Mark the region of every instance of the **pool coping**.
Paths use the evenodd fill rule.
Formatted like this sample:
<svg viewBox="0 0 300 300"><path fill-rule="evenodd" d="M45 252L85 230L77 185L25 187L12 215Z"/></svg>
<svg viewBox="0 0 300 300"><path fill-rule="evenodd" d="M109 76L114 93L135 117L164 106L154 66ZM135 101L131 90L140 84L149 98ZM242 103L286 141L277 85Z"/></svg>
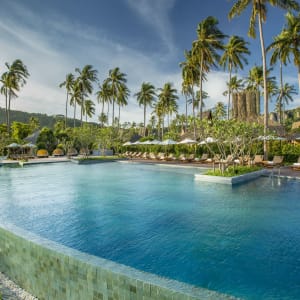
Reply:
<svg viewBox="0 0 300 300"><path fill-rule="evenodd" d="M237 176L229 177L215 176L211 175L195 174L195 180L197 180L205 182L216 183L221 184L232 185L244 183L249 181L254 180L262 176L268 175L268 171L264 169L261 170L244 174Z"/></svg>
<svg viewBox="0 0 300 300"><path fill-rule="evenodd" d="M45 238L7 222L0 222L0 228L11 233L19 238L52 251L61 255L65 255L66 256L84 263L92 265L111 272L118 275L126 276L134 280L149 284L152 286L156 286L159 288L166 289L173 293L180 293L185 295L191 299L222 299L226 300L231 299L239 299L239 298L219 292L196 286L150 273L133 268L113 261L89 254L80 251L63 245ZM1 253L1 243L0 245L0 255Z"/></svg>

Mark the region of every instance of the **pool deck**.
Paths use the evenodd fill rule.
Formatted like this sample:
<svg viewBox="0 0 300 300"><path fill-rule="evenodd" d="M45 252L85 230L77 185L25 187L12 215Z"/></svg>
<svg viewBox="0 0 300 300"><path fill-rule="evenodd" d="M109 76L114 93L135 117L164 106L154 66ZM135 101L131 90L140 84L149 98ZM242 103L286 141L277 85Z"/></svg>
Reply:
<svg viewBox="0 0 300 300"><path fill-rule="evenodd" d="M134 159L128 159L127 162L143 163L148 164L158 164L171 165L185 167L192 167L206 169L210 169L213 167L212 164L207 164L196 162L181 162L176 160L174 161L156 160ZM287 178L300 179L300 171L294 170L289 166L284 166L282 167L266 168L271 176L272 175L276 177L281 176L279 177ZM24 163L24 165L37 164L56 163L65 162L69 162L71 161L68 157L64 156L62 157L58 157L38 158L30 159ZM4 160L0 162L0 165L18 165L20 161L14 160Z"/></svg>

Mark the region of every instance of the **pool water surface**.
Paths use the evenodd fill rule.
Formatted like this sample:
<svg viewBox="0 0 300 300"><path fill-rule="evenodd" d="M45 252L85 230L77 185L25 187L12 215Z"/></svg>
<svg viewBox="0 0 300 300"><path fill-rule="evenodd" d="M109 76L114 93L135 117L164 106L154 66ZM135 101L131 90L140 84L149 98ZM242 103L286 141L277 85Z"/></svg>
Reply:
<svg viewBox="0 0 300 300"><path fill-rule="evenodd" d="M0 168L0 220L11 223L49 239L73 248L145 271L246 299L300 299L300 181L265 177L235 187L195 181L193 176L200 171L193 168L178 168L155 165L116 163L90 165L76 165L69 163L27 166L23 168Z"/></svg>

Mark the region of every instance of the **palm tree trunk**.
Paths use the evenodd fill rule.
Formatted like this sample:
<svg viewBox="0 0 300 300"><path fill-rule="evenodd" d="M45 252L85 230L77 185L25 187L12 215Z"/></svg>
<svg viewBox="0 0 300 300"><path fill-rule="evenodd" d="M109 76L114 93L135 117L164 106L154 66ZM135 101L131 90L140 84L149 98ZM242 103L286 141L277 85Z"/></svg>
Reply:
<svg viewBox="0 0 300 300"><path fill-rule="evenodd" d="M203 103L202 94L203 78L203 58L201 58L200 67L200 80L199 84L200 92L200 121L202 121L202 111Z"/></svg>
<svg viewBox="0 0 300 300"><path fill-rule="evenodd" d="M228 101L227 114L227 118L229 121L230 117L230 112L231 96L231 84L232 70L232 66L230 62L229 64L229 78L228 93Z"/></svg>
<svg viewBox="0 0 300 300"><path fill-rule="evenodd" d="M185 134L187 132L188 116L188 106L187 95L185 95L185 107L186 105L185 110L185 123L184 130Z"/></svg>
<svg viewBox="0 0 300 300"><path fill-rule="evenodd" d="M259 29L261 48L262 56L263 68L263 72L264 92L264 136L267 136L268 124L268 98L267 79L267 75L266 56L263 33L262 22L261 13L259 13L258 19ZM266 161L268 157L267 146L267 142L265 138L264 141L263 146L264 154L264 158Z"/></svg>
<svg viewBox="0 0 300 300"><path fill-rule="evenodd" d="M144 102L144 138L146 134L146 106Z"/></svg>
<svg viewBox="0 0 300 300"><path fill-rule="evenodd" d="M112 113L112 125L114 128L114 105L115 101L113 98L113 102Z"/></svg>
<svg viewBox="0 0 300 300"><path fill-rule="evenodd" d="M67 90L67 92L66 106L65 111L65 128L67 128L67 114L68 100L68 94L69 94Z"/></svg>
<svg viewBox="0 0 300 300"><path fill-rule="evenodd" d="M119 109L118 116L118 131L120 128L120 109L121 105L119 103L119 106L118 111Z"/></svg>
<svg viewBox="0 0 300 300"><path fill-rule="evenodd" d="M107 124L109 127L109 102L107 102Z"/></svg>
<svg viewBox="0 0 300 300"><path fill-rule="evenodd" d="M76 99L74 102L74 115L73 122L73 126L75 129L75 125L76 111Z"/></svg>
<svg viewBox="0 0 300 300"><path fill-rule="evenodd" d="M8 130L8 118L9 120L8 113L8 93L6 89L5 94L5 112L6 118L7 132Z"/></svg>
<svg viewBox="0 0 300 300"><path fill-rule="evenodd" d="M298 78L299 90L299 94L300 92L300 63L298 66Z"/></svg>
<svg viewBox="0 0 300 300"><path fill-rule="evenodd" d="M283 113L282 108L282 99L283 93L282 95L283 91L283 80L282 65L282 61L280 61L280 93L279 97L280 95L279 102L279 122L281 125L283 120L282 117Z"/></svg>
<svg viewBox="0 0 300 300"><path fill-rule="evenodd" d="M193 117L193 127L194 139L196 139L196 123L195 108L194 90L194 85L192 81L192 101Z"/></svg>
<svg viewBox="0 0 300 300"><path fill-rule="evenodd" d="M8 103L7 118L7 130L10 134L10 115L11 99L11 91L9 91Z"/></svg>

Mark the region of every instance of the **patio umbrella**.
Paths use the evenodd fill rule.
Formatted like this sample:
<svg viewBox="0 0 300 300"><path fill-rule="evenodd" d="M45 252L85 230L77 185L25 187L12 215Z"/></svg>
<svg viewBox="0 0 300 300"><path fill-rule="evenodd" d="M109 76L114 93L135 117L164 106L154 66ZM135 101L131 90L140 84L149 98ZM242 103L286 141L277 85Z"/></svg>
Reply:
<svg viewBox="0 0 300 300"><path fill-rule="evenodd" d="M187 138L179 142L177 143L179 144L195 144L198 142L192 139Z"/></svg>
<svg viewBox="0 0 300 300"><path fill-rule="evenodd" d="M31 148L32 149L37 147L37 146L31 143L29 143L21 146L24 148Z"/></svg>
<svg viewBox="0 0 300 300"><path fill-rule="evenodd" d="M16 143L13 143L9 145L8 144L7 148L19 148L22 146Z"/></svg>
<svg viewBox="0 0 300 300"><path fill-rule="evenodd" d="M172 145L177 144L177 142L171 139L167 139L163 141L159 144L164 145Z"/></svg>
<svg viewBox="0 0 300 300"><path fill-rule="evenodd" d="M200 142L199 145L202 145L212 143L217 142L217 140L211 137L207 137L207 138Z"/></svg>
<svg viewBox="0 0 300 300"><path fill-rule="evenodd" d="M133 144L129 141L127 142L126 142L122 145L125 146L129 146Z"/></svg>

